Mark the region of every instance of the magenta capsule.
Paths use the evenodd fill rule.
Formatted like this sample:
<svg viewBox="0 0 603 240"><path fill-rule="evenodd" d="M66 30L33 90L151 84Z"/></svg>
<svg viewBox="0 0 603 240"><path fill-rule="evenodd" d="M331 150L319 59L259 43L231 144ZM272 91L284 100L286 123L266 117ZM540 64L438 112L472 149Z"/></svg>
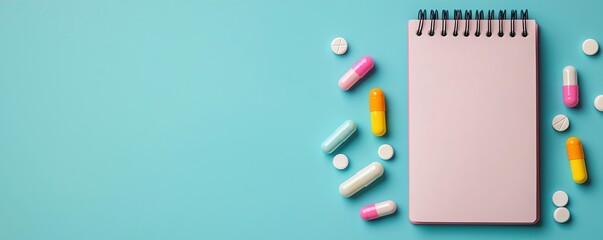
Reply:
<svg viewBox="0 0 603 240"><path fill-rule="evenodd" d="M564 104L569 107L574 107L578 105L579 101L579 93L578 82L577 71L575 67L571 66L566 66L563 70L563 94Z"/></svg>
<svg viewBox="0 0 603 240"><path fill-rule="evenodd" d="M362 208L360 212L360 216L365 220L371 220L392 214L396 211L397 207L395 203L396 202L389 200L386 201L369 205Z"/></svg>
<svg viewBox="0 0 603 240"><path fill-rule="evenodd" d="M348 90L357 82L369 72L369 70L373 68L374 64L373 59L369 56L364 56L357 62L353 65L351 69L346 72L339 80L339 87L344 90Z"/></svg>

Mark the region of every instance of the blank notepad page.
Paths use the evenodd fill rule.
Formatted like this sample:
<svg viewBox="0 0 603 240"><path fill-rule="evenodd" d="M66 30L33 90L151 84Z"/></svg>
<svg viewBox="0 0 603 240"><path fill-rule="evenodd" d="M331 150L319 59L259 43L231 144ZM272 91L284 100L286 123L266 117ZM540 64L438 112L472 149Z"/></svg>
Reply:
<svg viewBox="0 0 603 240"><path fill-rule="evenodd" d="M447 20L447 36L441 36L442 20L435 21L435 35L430 36L431 20L425 19L421 36L417 35L420 20L410 20L408 24L409 153L409 218L415 224L531 224L537 222L539 217L538 178L538 109L537 94L538 56L537 25L534 20L525 20L528 36L522 36L522 19L515 20L516 37L510 37L511 20L502 20L504 37L498 36L499 20L491 20L492 36L487 38L487 19L480 22L481 36L475 37L476 20L470 20L470 36L464 36L466 20L457 21L459 36L452 36L455 20Z"/></svg>

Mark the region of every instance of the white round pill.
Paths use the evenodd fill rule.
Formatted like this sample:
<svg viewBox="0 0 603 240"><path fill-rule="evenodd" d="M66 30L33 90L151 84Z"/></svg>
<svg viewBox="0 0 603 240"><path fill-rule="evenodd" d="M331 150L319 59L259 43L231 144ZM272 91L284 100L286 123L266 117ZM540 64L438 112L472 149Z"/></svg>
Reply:
<svg viewBox="0 0 603 240"><path fill-rule="evenodd" d="M570 217L570 212L567 208L563 207L558 207L554 212L554 219L559 223L564 223L568 221Z"/></svg>
<svg viewBox="0 0 603 240"><path fill-rule="evenodd" d="M599 111L603 111L603 95L599 95L595 98L594 102L595 108Z"/></svg>
<svg viewBox="0 0 603 240"><path fill-rule="evenodd" d="M561 132L567 130L569 126L570 122L569 123L569 118L567 118L567 116L561 114L555 116L552 121L552 125L555 130Z"/></svg>
<svg viewBox="0 0 603 240"><path fill-rule="evenodd" d="M349 162L348 157L344 154L338 154L334 156L333 161L333 165L336 169L341 170L346 169L348 166Z"/></svg>
<svg viewBox="0 0 603 240"><path fill-rule="evenodd" d="M346 40L340 37L334 38L331 44L331 48L334 53L338 55L340 55L344 54L347 50L348 49L348 45Z"/></svg>
<svg viewBox="0 0 603 240"><path fill-rule="evenodd" d="M567 204L569 200L569 198L566 192L562 191L557 191L553 194L552 199L554 204L558 207L565 207Z"/></svg>
<svg viewBox="0 0 603 240"><path fill-rule="evenodd" d="M393 157L394 153L394 150L392 146L388 144L382 144L378 149L378 154L381 159L385 160L389 160Z"/></svg>
<svg viewBox="0 0 603 240"><path fill-rule="evenodd" d="M582 47L583 52L588 55L593 55L597 53L599 48L598 42L596 40L592 39L588 39L584 41Z"/></svg>

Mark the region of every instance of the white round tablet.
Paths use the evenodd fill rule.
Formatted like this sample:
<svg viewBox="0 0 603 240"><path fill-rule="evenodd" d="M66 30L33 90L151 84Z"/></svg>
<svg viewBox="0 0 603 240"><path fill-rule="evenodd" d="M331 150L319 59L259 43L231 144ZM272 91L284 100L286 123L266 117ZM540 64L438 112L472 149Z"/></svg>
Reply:
<svg viewBox="0 0 603 240"><path fill-rule="evenodd" d="M344 154L338 154L334 156L333 161L333 165L336 169L341 170L346 169L348 166L349 162L348 157Z"/></svg>
<svg viewBox="0 0 603 240"><path fill-rule="evenodd" d="M603 111L603 95L599 95L595 98L594 102L595 108L599 111Z"/></svg>
<svg viewBox="0 0 603 240"><path fill-rule="evenodd" d="M344 38L338 37L334 39L333 40L331 44L331 48L334 53L338 55L342 55L343 54L347 51L348 47L348 43L347 42Z"/></svg>
<svg viewBox="0 0 603 240"><path fill-rule="evenodd" d="M569 198L566 192L562 191L557 191L553 194L552 199L554 204L558 207L565 207L567 204L569 200Z"/></svg>
<svg viewBox="0 0 603 240"><path fill-rule="evenodd" d="M558 207L554 212L554 220L558 222L559 223L564 223L568 221L570 217L570 212L567 208L563 207Z"/></svg>
<svg viewBox="0 0 603 240"><path fill-rule="evenodd" d="M597 53L599 48L598 42L596 40L592 39L588 39L584 41L582 47L583 52L588 55L593 55Z"/></svg>
<svg viewBox="0 0 603 240"><path fill-rule="evenodd" d="M554 117L552 121L552 125L555 130L561 132L567 130L570 124L569 119L567 116L560 114Z"/></svg>
<svg viewBox="0 0 603 240"><path fill-rule="evenodd" d="M382 144L378 149L378 154L381 159L385 160L389 160L393 157L394 153L394 150L392 146L388 144Z"/></svg>

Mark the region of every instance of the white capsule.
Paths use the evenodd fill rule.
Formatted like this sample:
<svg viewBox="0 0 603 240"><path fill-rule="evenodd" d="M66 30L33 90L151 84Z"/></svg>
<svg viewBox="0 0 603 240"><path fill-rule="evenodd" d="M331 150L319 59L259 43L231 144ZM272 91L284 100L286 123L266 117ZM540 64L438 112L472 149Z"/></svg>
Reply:
<svg viewBox="0 0 603 240"><path fill-rule="evenodd" d="M381 163L377 162L373 162L364 168L359 171L354 175L350 178L341 184L339 188L339 191L343 196L348 197L352 196L354 194L370 184L378 178L384 173L384 169Z"/></svg>
<svg viewBox="0 0 603 240"><path fill-rule="evenodd" d="M324 152L329 154L336 150L340 145L346 141L356 132L357 126L352 120L347 120L341 125L322 143L321 147Z"/></svg>

